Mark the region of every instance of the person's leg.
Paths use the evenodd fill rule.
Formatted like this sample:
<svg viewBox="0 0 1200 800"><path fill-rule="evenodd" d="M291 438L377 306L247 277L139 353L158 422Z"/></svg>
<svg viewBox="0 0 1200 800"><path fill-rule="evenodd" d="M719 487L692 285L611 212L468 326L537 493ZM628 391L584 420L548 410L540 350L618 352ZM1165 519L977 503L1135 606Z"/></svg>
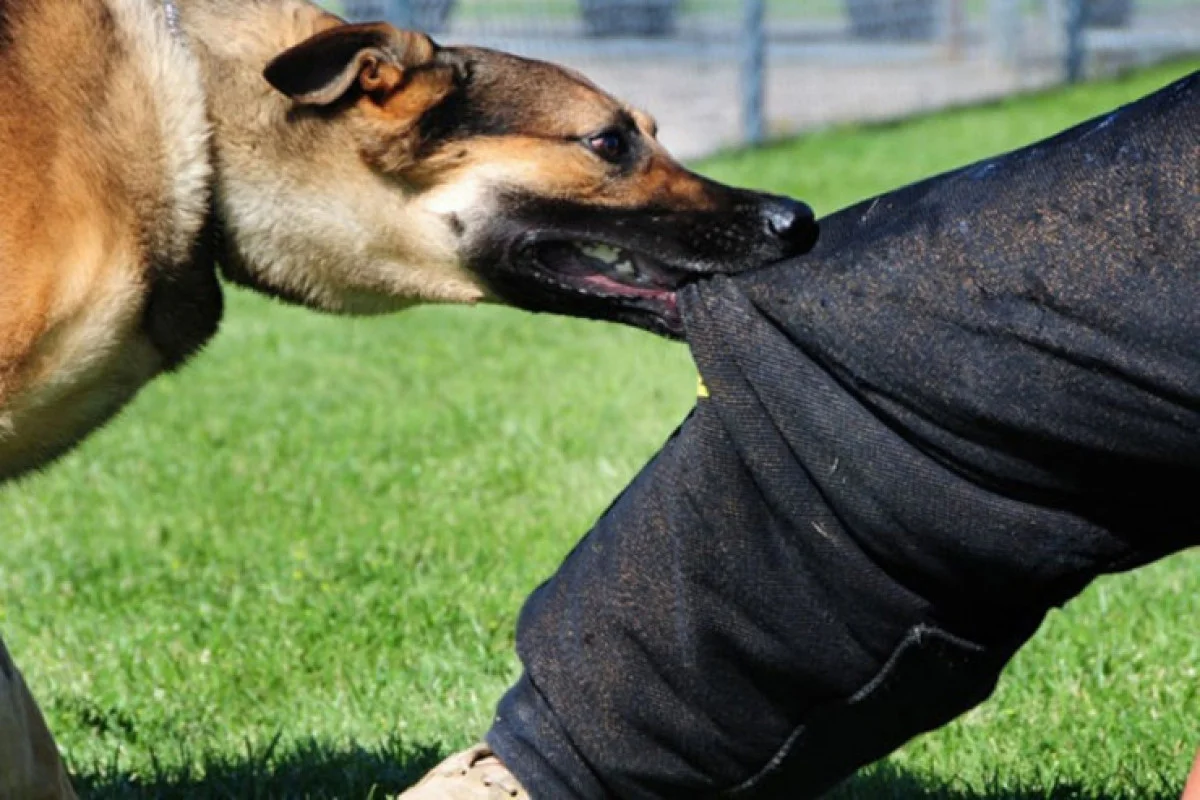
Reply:
<svg viewBox="0 0 1200 800"><path fill-rule="evenodd" d="M947 722L988 696L1001 669L1049 609L1070 599L1098 575L1144 564L1200 541L1200 506L1191 500L1200 477L1200 252L1200 199L1193 132L1200 127L1200 80L1194 77L1132 108L1025 151L880 198L824 222L823 242L812 257L695 289L685 303L690 345L712 394L524 608L517 637L525 673L501 704L487 741L534 798L811 797L913 736Z"/></svg>
<svg viewBox="0 0 1200 800"><path fill-rule="evenodd" d="M535 798L815 797L862 765L881 757L913 736L944 724L988 697L1003 666L1053 606L1063 603L1099 574L1154 559L1180 545L1139 544L1057 505L1005 497L957 472L892 429L788 344L776 328L731 312L740 302L735 294L717 302L727 325L708 319L714 347L736 334L755 357L750 380L732 355L702 364L712 394L522 611L517 647L527 672L502 703L487 741ZM1197 475L1160 486L1186 496ZM1152 527L1172 521L1149 512L1144 521ZM789 376L767 393L773 375Z"/></svg>
<svg viewBox="0 0 1200 800"><path fill-rule="evenodd" d="M859 765L884 755L912 735L941 725L989 695L1002 665L1037 624L1040 614L1013 604L1010 618L973 639L986 626L970 620L960 626L866 551L779 439L759 438L748 466L715 407L705 401L679 434L618 501L522 613L517 646L527 672L502 703L487 741L535 798L688 798L726 796L814 797ZM823 478L856 482L864 475L852 460L832 456L822 465ZM1013 518L998 507L996 527L980 534L1003 534ZM911 490L929 495L932 487L917 483ZM962 604L954 612L970 618ZM714 396L727 390L718 381Z"/></svg>
<svg viewBox="0 0 1200 800"><path fill-rule="evenodd" d="M76 796L72 789L54 741L34 700L1 639L0 641L0 800L73 800Z"/></svg>

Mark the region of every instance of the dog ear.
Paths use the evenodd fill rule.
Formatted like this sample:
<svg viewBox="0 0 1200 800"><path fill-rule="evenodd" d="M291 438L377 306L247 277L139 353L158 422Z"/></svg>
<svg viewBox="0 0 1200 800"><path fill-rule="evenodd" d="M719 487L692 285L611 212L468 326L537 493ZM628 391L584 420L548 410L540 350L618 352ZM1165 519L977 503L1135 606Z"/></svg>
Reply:
<svg viewBox="0 0 1200 800"><path fill-rule="evenodd" d="M404 70L432 62L439 48L429 37L421 33L399 30L385 22L337 26L317 34L277 56L265 68L264 77L276 89L302 105L326 106L338 101L356 84L366 93L390 93L403 81Z"/></svg>

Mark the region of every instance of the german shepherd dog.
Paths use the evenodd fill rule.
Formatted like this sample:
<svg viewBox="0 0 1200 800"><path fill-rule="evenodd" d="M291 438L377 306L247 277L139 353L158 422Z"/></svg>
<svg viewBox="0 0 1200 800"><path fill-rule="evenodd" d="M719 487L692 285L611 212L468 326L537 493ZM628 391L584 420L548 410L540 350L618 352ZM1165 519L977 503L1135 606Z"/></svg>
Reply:
<svg viewBox="0 0 1200 800"><path fill-rule="evenodd" d="M719 185L681 168L656 141L655 121L601 91L581 76L552 65L481 49L440 47L426 36L381 24L351 25L302 0L0 0L0 482L46 465L116 413L153 376L181 365L215 333L223 310L217 264L229 280L313 309L344 314L381 314L419 303L503 302L531 310L626 322L669 336L681 333L675 293L684 283L710 273L738 271L806 251L817 237L812 212L801 203ZM51 740L14 667L0 645L0 798L69 795Z"/></svg>

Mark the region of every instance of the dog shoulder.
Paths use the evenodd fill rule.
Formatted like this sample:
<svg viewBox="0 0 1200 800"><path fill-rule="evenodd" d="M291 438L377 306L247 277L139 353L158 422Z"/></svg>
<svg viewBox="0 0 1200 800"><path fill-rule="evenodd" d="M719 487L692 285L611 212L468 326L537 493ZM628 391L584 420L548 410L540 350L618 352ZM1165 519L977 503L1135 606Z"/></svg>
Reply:
<svg viewBox="0 0 1200 800"><path fill-rule="evenodd" d="M213 263L196 257L209 208L210 173L207 117L199 68L184 46L170 35L159 4L148 0L7 0L0 8L0 129L0 415L0 478L35 467L68 448L115 413L143 384L177 358L160 349L148 313L171 318L169 345L188 353L211 334L221 311ZM205 288L181 314L150 301L180 294L155 290L162 284Z"/></svg>

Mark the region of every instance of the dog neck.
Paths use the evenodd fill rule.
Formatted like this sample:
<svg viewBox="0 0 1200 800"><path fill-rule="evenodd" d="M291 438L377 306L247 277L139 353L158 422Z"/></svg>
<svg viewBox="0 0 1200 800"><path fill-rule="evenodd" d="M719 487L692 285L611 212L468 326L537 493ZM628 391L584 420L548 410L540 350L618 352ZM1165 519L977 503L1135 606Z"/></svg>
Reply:
<svg viewBox="0 0 1200 800"><path fill-rule="evenodd" d="M264 82L261 71L273 56L313 35L322 21L330 19L328 13L303 0L160 0L167 15L168 26L180 36L199 63L206 100L206 110L212 127L211 156L214 167L211 205L206 226L206 239L203 243L229 279L290 300L297 299L255 284L246 262L256 260L247 250L244 214L237 201L244 184L262 177L257 159L239 157L247 151L257 151L260 144L270 150L275 138L261 128L274 128L286 113L287 101ZM267 163L267 173L276 169Z"/></svg>
<svg viewBox="0 0 1200 800"><path fill-rule="evenodd" d="M264 69L277 55L344 21L307 0L177 0L189 48L201 65L212 132L213 194L221 247L215 257L226 278L260 292L324 311L359 314L388 313L422 302L471 303L484 297L475 278L461 266L455 240L445 220L426 207L416 205L402 187L381 177L362 156L361 129L331 123L318 114L298 113L292 101L264 79Z"/></svg>

